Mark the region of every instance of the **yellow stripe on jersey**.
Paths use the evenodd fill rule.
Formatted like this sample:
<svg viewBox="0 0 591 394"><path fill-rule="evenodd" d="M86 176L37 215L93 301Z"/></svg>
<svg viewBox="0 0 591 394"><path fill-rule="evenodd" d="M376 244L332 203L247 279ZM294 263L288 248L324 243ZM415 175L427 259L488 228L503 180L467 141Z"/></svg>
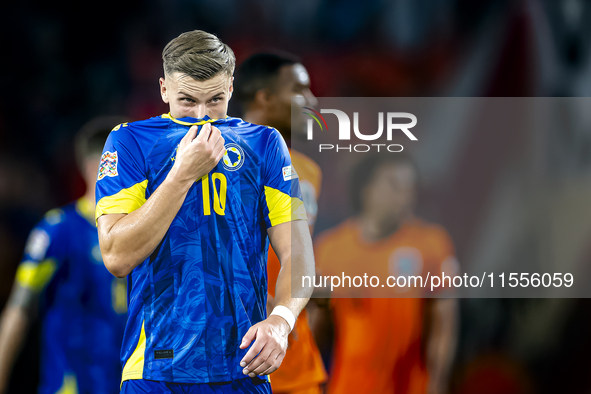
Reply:
<svg viewBox="0 0 591 394"><path fill-rule="evenodd" d="M57 268L57 262L53 259L48 259L38 263L31 261L24 261L19 266L16 273L16 280L19 285L37 292L43 289L50 281Z"/></svg>
<svg viewBox="0 0 591 394"><path fill-rule="evenodd" d="M78 394L78 390L76 377L74 374L68 373L64 375L64 377L63 382L61 387L60 388L56 393L57 394Z"/></svg>
<svg viewBox="0 0 591 394"><path fill-rule="evenodd" d="M174 118L170 113L161 115L162 118L169 119L178 124L189 126L197 125L198 126L208 123L210 123L214 122L219 119L213 119L203 120L196 122L186 122L178 120L175 118Z"/></svg>
<svg viewBox="0 0 591 394"><path fill-rule="evenodd" d="M306 220L307 216L303 202L299 198L291 197L287 194L268 186L264 187L265 196L269 213L268 217L272 227L286 222L298 220Z"/></svg>
<svg viewBox="0 0 591 394"><path fill-rule="evenodd" d="M88 220L92 223L93 217L95 213L94 204L94 202L85 197L81 197L83 198L78 199L76 203L76 209L79 214Z"/></svg>
<svg viewBox="0 0 591 394"><path fill-rule="evenodd" d="M122 190L111 196L105 196L97 203L95 217L97 221L99 217L105 214L115 214L120 213L129 214L142 206L146 202L145 193L148 183L148 179Z"/></svg>
<svg viewBox="0 0 591 394"><path fill-rule="evenodd" d="M143 321L138 343L136 348L130 357L127 361L123 369L122 376L122 380L121 385L125 380L139 379L143 379L144 360L144 356L146 347L146 337L144 327L144 323Z"/></svg>

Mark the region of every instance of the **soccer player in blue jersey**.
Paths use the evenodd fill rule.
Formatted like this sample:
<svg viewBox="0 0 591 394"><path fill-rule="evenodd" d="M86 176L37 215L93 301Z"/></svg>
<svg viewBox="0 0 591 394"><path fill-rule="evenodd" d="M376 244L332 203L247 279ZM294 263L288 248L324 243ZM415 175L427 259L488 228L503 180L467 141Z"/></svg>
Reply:
<svg viewBox="0 0 591 394"><path fill-rule="evenodd" d="M96 218L105 265L116 277L128 277L129 315L121 353L123 393L270 393L269 374L278 368L285 354L288 336L298 315L309 299L312 289L301 287L301 275L314 275L312 246L298 181L285 142L277 130L225 116L233 89L234 55L230 48L213 35L200 31L190 31L170 41L163 50L164 78L160 78L160 93L171 112L147 120L123 124L113 130L105 146L98 173ZM276 286L275 309L267 316L266 305L267 289L266 262L269 240L282 263Z"/></svg>
<svg viewBox="0 0 591 394"><path fill-rule="evenodd" d="M40 394L69 393L80 393L106 394L115 392L119 388L121 368L119 361L119 352L125 326L127 305L125 281L114 277L106 270L102 261L94 215L94 195L97 169L103 146L114 123L123 121L121 117L105 117L93 120L83 127L76 139L76 152L79 166L87 187L85 195L77 201L63 207L49 211L32 231L27 242L22 263L18 267L13 291L3 313L0 328L0 392L4 394L8 390L9 375L25 336L28 326L39 310L41 321Z"/></svg>

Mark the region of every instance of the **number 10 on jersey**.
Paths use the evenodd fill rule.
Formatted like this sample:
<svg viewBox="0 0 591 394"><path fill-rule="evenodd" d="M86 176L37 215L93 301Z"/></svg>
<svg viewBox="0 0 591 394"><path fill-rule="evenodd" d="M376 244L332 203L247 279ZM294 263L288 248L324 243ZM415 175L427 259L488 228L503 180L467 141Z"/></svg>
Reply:
<svg viewBox="0 0 591 394"><path fill-rule="evenodd" d="M211 189L210 186L210 174L207 174L201 178L203 198L204 215L211 215L211 206L210 189L213 193L213 211L219 215L225 215L227 184L227 179L223 173L211 173Z"/></svg>

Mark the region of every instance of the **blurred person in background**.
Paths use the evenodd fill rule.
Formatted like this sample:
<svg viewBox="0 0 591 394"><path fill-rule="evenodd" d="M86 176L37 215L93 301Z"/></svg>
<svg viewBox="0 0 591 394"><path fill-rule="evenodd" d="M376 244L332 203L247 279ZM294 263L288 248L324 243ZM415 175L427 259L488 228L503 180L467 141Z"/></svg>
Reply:
<svg viewBox="0 0 591 394"><path fill-rule="evenodd" d="M291 102L294 96L299 107L314 107L317 101L310 89L310 79L306 69L297 58L289 54L260 53L251 56L240 65L235 76L235 93L242 107L243 119L248 122L274 127L281 133L289 147L292 139L304 134L304 118L295 114L293 126L297 129L292 130ZM327 377L321 356L309 326L307 312L305 308L299 316L293 330L288 339L289 347L280 369L273 373L271 382L273 393L308 394L321 393L323 384ZM322 174L320 168L313 160L302 154L290 149L293 168L298 175L303 198L307 213L309 226L312 234L317 212L317 201L320 191ZM273 309L276 283L281 267L279 259L270 246L267 265L268 283L268 311Z"/></svg>
<svg viewBox="0 0 591 394"><path fill-rule="evenodd" d="M425 291L417 288L386 288L381 294L377 288L373 296L398 296L406 298L369 298L366 289L355 289L361 298L332 298L325 316L334 323L334 341L328 392L332 394L349 392L410 394L415 393L445 393L456 340L457 308L455 299L424 299ZM315 242L317 268L321 275L349 276L369 274L378 276L382 284L389 275L396 276L437 275L443 272L450 275L458 271L453 244L447 232L439 226L418 219L413 213L416 196L417 172L411 160L402 153L390 154L379 154L363 159L355 168L352 174L350 192L357 215L334 228L323 232Z"/></svg>
<svg viewBox="0 0 591 394"><path fill-rule="evenodd" d="M86 184L86 193L79 199L61 208L50 210L31 232L25 248L23 259L18 268L11 295L3 312L0 327L0 393L7 393L12 367L22 347L28 327L37 316L42 320L40 382L38 390L39 394L68 393L112 393L118 391L121 371L119 352L125 326L127 306L125 280L112 277L103 264L94 217L95 201L94 192L101 152L109 133L114 126L125 121L120 117L100 117L89 121L80 131L75 140L76 157L80 171Z"/></svg>

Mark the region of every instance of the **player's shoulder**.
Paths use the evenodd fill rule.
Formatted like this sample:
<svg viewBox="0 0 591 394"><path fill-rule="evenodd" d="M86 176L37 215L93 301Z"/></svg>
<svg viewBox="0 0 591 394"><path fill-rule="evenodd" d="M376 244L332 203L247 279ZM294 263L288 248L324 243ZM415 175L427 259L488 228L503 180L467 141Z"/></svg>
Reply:
<svg viewBox="0 0 591 394"><path fill-rule="evenodd" d="M148 131L146 132L157 131L160 129L167 128L170 124L172 122L172 118L167 114L162 114L164 115L155 116L147 119L124 123L115 127L112 131L116 131L120 129L126 129L126 127L129 132Z"/></svg>
<svg viewBox="0 0 591 394"><path fill-rule="evenodd" d="M162 115L143 120L123 123L115 126L111 131L109 139L125 144L134 143L138 145L142 148L146 146L155 143L162 133L167 130L171 121Z"/></svg>
<svg viewBox="0 0 591 394"><path fill-rule="evenodd" d="M44 214L41 222L50 226L55 226L66 223L70 221L75 217L76 213L76 204L74 201L63 206L51 209Z"/></svg>
<svg viewBox="0 0 591 394"><path fill-rule="evenodd" d="M61 235L65 235L64 231L76 221L75 203L71 203L66 205L48 210L37 223L31 232L29 238L31 243L38 244L44 243L46 238L48 243Z"/></svg>
<svg viewBox="0 0 591 394"><path fill-rule="evenodd" d="M248 122L240 118L230 117L225 118L225 124L231 129L243 138L252 139L265 139L282 138L280 132L276 129L270 126L262 125L257 124Z"/></svg>

